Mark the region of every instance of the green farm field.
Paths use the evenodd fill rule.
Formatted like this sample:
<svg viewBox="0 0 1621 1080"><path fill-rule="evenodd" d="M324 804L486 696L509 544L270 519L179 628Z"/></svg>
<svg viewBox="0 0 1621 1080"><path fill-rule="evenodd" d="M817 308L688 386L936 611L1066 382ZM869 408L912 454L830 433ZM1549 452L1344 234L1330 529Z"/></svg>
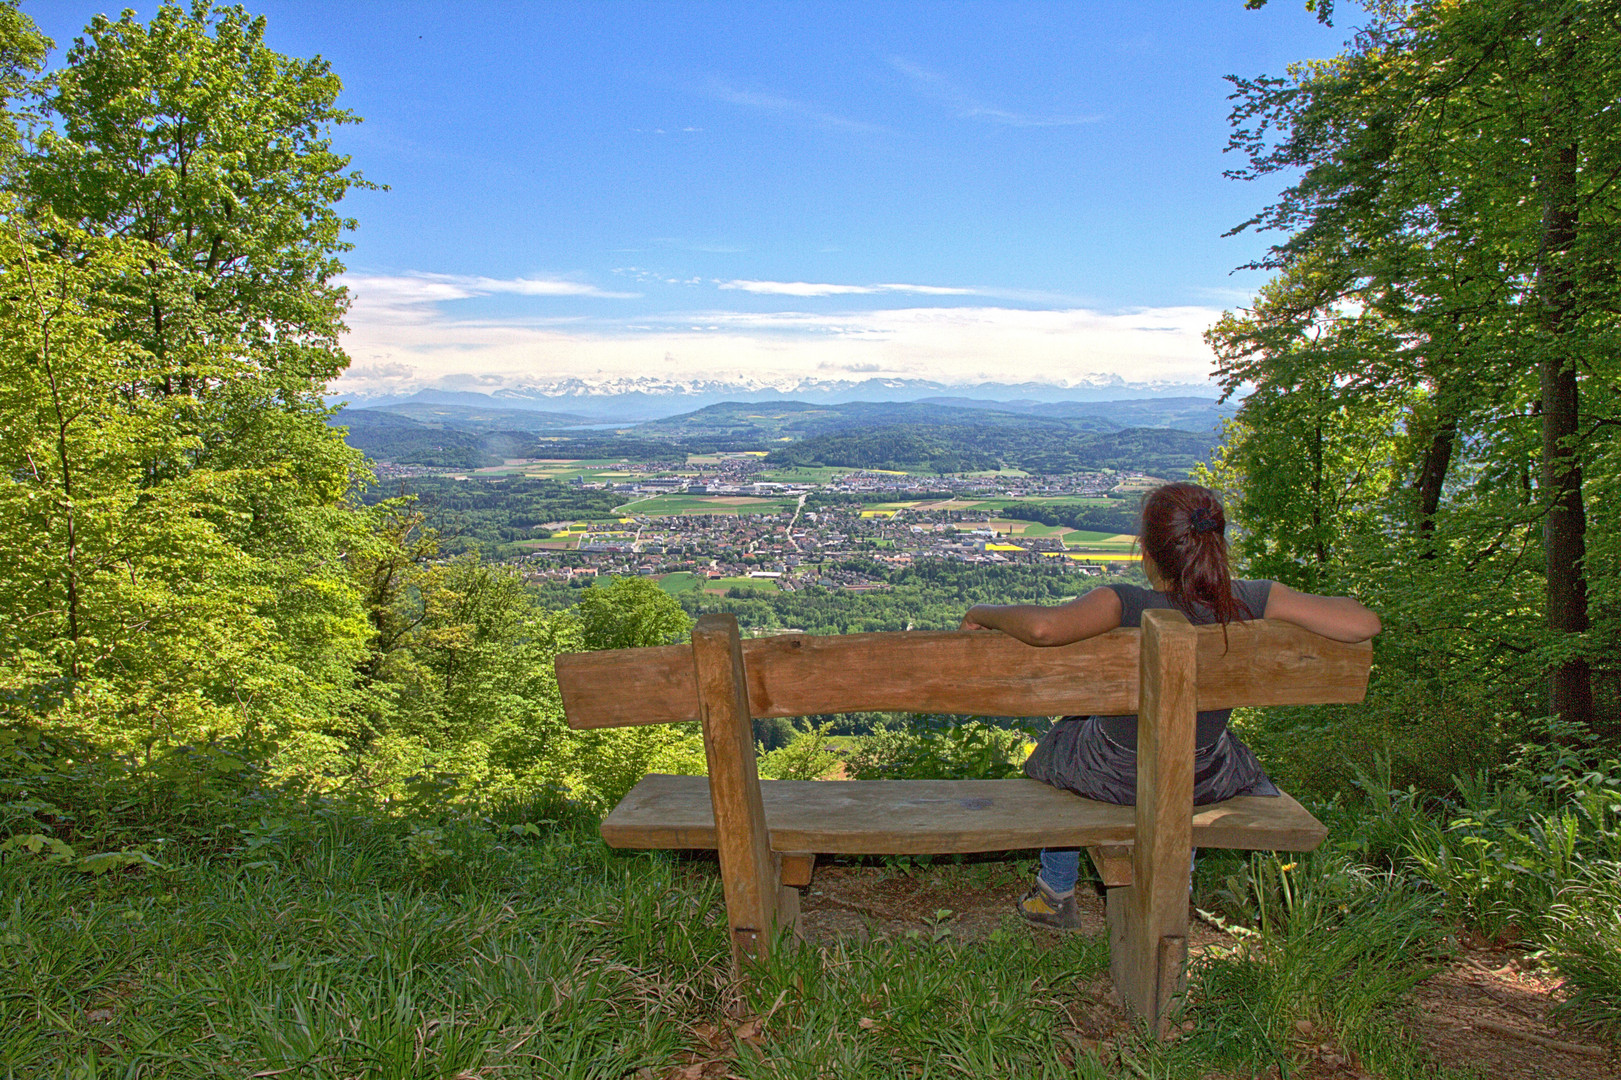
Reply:
<svg viewBox="0 0 1621 1080"><path fill-rule="evenodd" d="M570 479L583 474L588 482L594 482L598 476L621 480L634 474L614 468L623 463L623 459L511 459L506 463L474 470L471 474L482 477L509 475L524 476L546 479Z"/></svg>
<svg viewBox="0 0 1621 1080"><path fill-rule="evenodd" d="M793 511L797 500L789 498L766 498L746 496L712 496L677 494L669 494L634 500L621 505L617 510L642 516L666 516L712 514L774 514Z"/></svg>
<svg viewBox="0 0 1621 1080"><path fill-rule="evenodd" d="M993 508L1000 510L1010 505L1021 504L1057 507L1081 507L1104 508L1117 506L1120 501L1099 497L1077 496L1052 496L1046 497L1011 498L997 498L982 500L975 504L976 509L988 509Z"/></svg>
<svg viewBox="0 0 1621 1080"><path fill-rule="evenodd" d="M819 466L801 466L768 469L756 474L759 480L767 482L824 484L853 470L843 467ZM696 462L697 458L689 458L689 463Z"/></svg>
<svg viewBox="0 0 1621 1080"><path fill-rule="evenodd" d="M757 591L766 594L774 594L779 591L773 579L763 579L744 576L728 576L701 582L703 591L713 594L724 594L729 590L734 588Z"/></svg>
<svg viewBox="0 0 1621 1080"><path fill-rule="evenodd" d="M674 572L663 576L658 579L658 584L664 591L673 595L680 595L684 593L699 591L705 580L690 572Z"/></svg>

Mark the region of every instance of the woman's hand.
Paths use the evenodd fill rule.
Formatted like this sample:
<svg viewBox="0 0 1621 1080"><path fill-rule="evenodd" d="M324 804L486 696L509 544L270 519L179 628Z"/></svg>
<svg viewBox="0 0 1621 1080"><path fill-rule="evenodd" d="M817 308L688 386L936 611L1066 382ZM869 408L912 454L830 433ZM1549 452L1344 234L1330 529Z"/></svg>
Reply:
<svg viewBox="0 0 1621 1080"><path fill-rule="evenodd" d="M977 606L969 611L962 619L959 626L959 631L968 631L992 629L993 628L975 620L974 616L981 606Z"/></svg>

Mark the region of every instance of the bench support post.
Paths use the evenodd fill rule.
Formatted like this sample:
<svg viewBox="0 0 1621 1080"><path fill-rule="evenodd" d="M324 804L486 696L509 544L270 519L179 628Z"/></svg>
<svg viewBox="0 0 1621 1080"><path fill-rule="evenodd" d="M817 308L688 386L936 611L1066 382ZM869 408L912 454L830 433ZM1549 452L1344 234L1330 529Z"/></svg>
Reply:
<svg viewBox="0 0 1621 1080"><path fill-rule="evenodd" d="M1108 889L1107 908L1111 953L1111 974L1120 997L1157 1034L1163 1036L1184 995L1188 924L1188 896L1196 710L1196 631L1180 611L1150 610L1142 618L1135 841L1131 856L1132 884Z"/></svg>
<svg viewBox="0 0 1621 1080"><path fill-rule="evenodd" d="M771 849L760 787L738 624L732 615L702 615L692 633L692 646L719 860L730 931L734 973L741 976L747 961L768 957L779 919L779 865ZM791 925L798 911L781 912ZM784 906L797 907L797 893Z"/></svg>

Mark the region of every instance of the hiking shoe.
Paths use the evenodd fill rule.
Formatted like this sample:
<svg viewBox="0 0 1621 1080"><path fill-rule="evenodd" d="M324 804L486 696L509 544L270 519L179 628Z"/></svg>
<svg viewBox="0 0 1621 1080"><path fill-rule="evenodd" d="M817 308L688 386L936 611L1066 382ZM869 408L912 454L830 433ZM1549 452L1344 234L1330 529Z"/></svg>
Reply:
<svg viewBox="0 0 1621 1080"><path fill-rule="evenodd" d="M1074 929L1081 925L1073 892L1064 898L1058 897L1038 878L1036 882L1017 904L1019 912L1025 919L1038 924L1059 929Z"/></svg>

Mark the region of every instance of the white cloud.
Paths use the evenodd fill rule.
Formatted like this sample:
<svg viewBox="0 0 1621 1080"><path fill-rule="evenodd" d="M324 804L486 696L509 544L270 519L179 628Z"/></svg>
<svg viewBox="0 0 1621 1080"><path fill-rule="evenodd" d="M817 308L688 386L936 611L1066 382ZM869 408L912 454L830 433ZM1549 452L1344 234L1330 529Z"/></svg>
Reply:
<svg viewBox="0 0 1621 1080"><path fill-rule="evenodd" d="M1103 118L1096 115L1030 114L1006 109L983 102L942 75L905 58L896 56L888 59L892 68L906 77L921 96L950 108L957 116L967 119L980 119L1009 126L1030 128L1065 127L1094 123Z"/></svg>
<svg viewBox="0 0 1621 1080"><path fill-rule="evenodd" d="M854 294L869 294L875 291L871 286L863 286L825 283L764 281L754 280L732 280L719 283L719 287L724 290L738 290L756 294L779 295L803 297L813 297Z"/></svg>
<svg viewBox="0 0 1621 1080"><path fill-rule="evenodd" d="M717 283L722 290L737 290L757 294L808 297L873 294L890 292L926 295L979 295L979 290L964 288L891 283L886 284L866 285L802 282L786 282L736 279Z"/></svg>
<svg viewBox="0 0 1621 1080"><path fill-rule="evenodd" d="M775 115L800 119L821 127L854 132L874 133L886 131L882 126L856 120L826 111L806 102L773 94L741 89L716 78L708 84L706 91L709 96L731 104Z"/></svg>
<svg viewBox="0 0 1621 1080"><path fill-rule="evenodd" d="M333 388L339 394L393 393L424 386L519 386L566 378L601 379L650 375L696 379L788 381L810 377L897 377L960 383L1030 381L1069 385L1110 375L1134 381L1203 382L1211 372L1211 357L1201 333L1220 316L1219 308L1189 306L1102 312L1070 306L1036 310L995 306L916 306L841 312L693 310L625 319L573 317L544 320L458 317L449 301L463 297L480 280L415 275L401 278L347 279L355 291L345 343L354 365ZM864 291L915 291L860 285Z"/></svg>
<svg viewBox="0 0 1621 1080"><path fill-rule="evenodd" d="M345 274L342 280L356 301L374 304L413 306L465 299L495 294L510 294L530 296L583 297L628 299L640 296L636 293L606 291L588 283L558 278L519 278L503 279L480 276L456 275L420 272L397 276Z"/></svg>
<svg viewBox="0 0 1621 1080"><path fill-rule="evenodd" d="M875 291L911 293L923 295L980 295L980 290L965 288L921 285L911 284L880 284L873 287Z"/></svg>

